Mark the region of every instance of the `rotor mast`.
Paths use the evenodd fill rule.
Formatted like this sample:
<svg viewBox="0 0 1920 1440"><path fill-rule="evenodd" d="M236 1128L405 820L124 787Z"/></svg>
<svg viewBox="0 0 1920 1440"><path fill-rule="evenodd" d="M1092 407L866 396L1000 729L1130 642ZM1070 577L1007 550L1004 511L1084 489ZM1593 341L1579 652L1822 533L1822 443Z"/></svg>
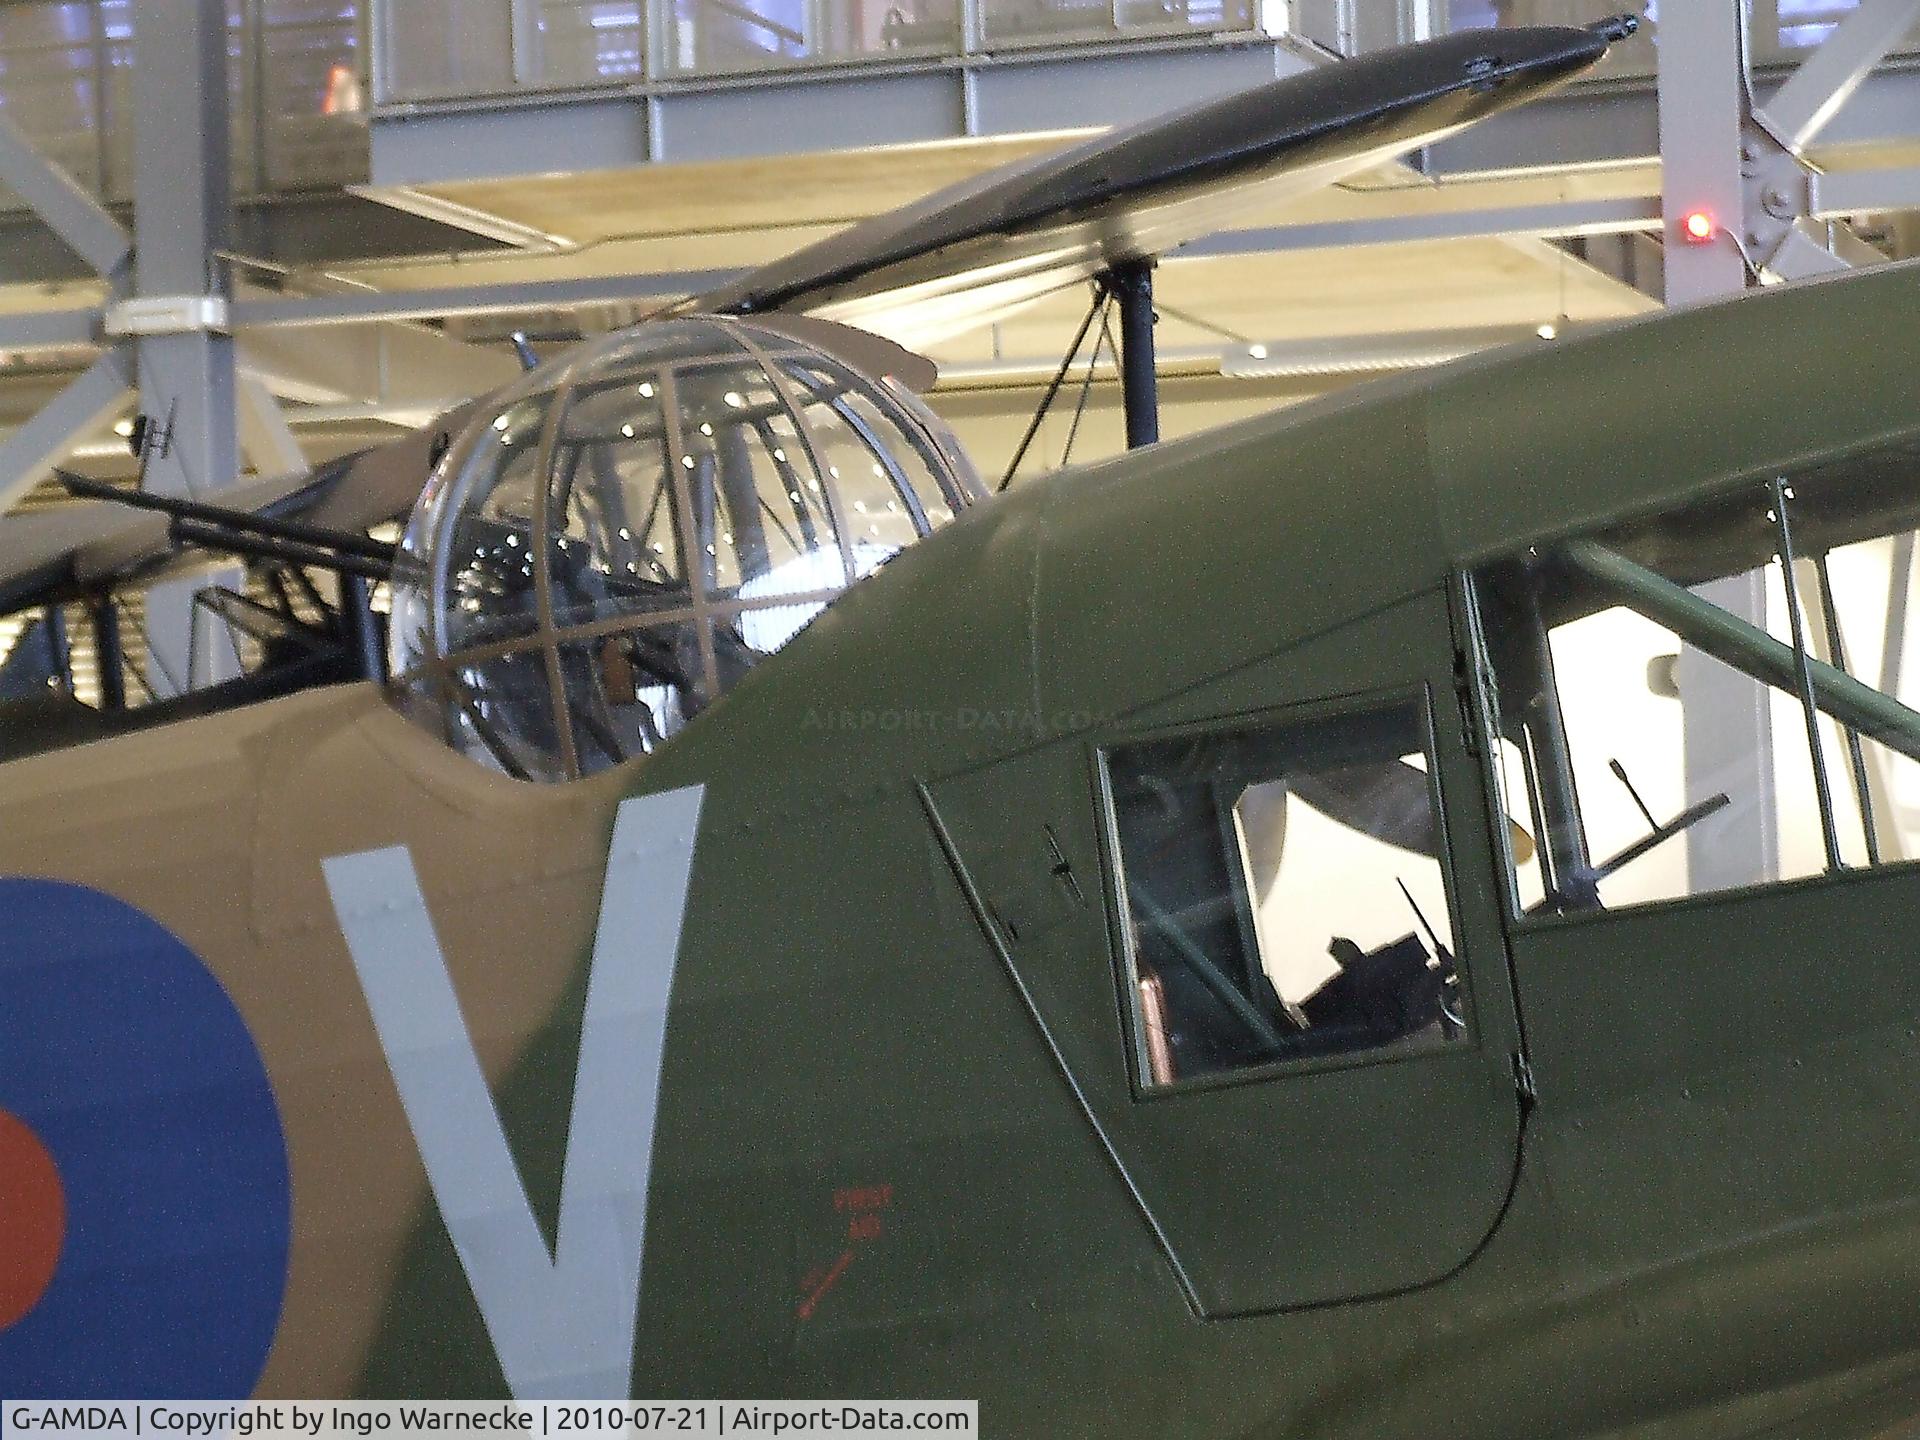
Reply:
<svg viewBox="0 0 1920 1440"><path fill-rule="evenodd" d="M1119 361L1127 444L1130 451L1156 443L1159 438L1152 273L1155 262L1148 256L1118 262L1102 273L1103 283L1119 304L1121 337Z"/></svg>

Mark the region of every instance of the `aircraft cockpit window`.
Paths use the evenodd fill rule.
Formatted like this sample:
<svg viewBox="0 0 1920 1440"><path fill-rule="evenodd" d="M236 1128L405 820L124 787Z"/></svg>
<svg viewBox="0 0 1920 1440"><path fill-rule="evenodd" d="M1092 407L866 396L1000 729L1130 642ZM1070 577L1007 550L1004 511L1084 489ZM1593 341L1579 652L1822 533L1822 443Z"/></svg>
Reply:
<svg viewBox="0 0 1920 1440"><path fill-rule="evenodd" d="M917 528L941 524L967 501L954 481L954 458L941 452L937 437L930 432L912 436L910 446L893 449L873 446L867 438L884 432L885 417L855 385L855 375L844 366L793 363L784 367L794 380L824 450L822 461L839 474L849 493L848 529L862 568L871 568L871 556L880 552L891 554L911 542Z"/></svg>
<svg viewBox="0 0 1920 1440"><path fill-rule="evenodd" d="M460 509L442 579L453 601L438 618L447 649L469 649L529 634L536 628L533 564L541 434L552 396L538 395L517 403L497 416L485 440L470 450L452 490L480 498L480 503Z"/></svg>
<svg viewBox="0 0 1920 1440"><path fill-rule="evenodd" d="M1167 737L1111 749L1105 757L1128 925L1136 1059L1144 1083L1157 1086L1299 1058L1418 1050L1459 1040L1468 1027L1465 990L1457 973L1424 706L1412 702L1312 719Z"/></svg>
<svg viewBox="0 0 1920 1440"><path fill-rule="evenodd" d="M1920 857L1920 643L1910 634L1915 525L1920 523L1920 454L1876 451L1814 471L1751 484L1708 501L1515 557L1476 576L1474 603L1489 663L1488 709L1498 729L1496 778L1509 803L1530 811L1537 848L1515 859L1514 903L1523 915L1615 909Z"/></svg>
<svg viewBox="0 0 1920 1440"><path fill-rule="evenodd" d="M534 370L496 411L475 421L430 482L405 536L395 575L390 664L412 713L480 762L525 779L570 779L656 749L793 636L855 580L946 521L981 492L945 426L910 393L769 327L731 319L699 317L648 324L550 370Z"/></svg>

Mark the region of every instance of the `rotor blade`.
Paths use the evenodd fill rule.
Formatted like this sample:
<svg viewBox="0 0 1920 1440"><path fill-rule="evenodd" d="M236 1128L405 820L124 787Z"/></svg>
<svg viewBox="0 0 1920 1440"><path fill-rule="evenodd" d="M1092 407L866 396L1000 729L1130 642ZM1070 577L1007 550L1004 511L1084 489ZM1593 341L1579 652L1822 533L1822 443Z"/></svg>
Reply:
<svg viewBox="0 0 1920 1440"><path fill-rule="evenodd" d="M1052 155L1003 167L841 232L674 309L739 314L805 310L916 344L978 324L1120 261L1156 255L1215 231L1249 205L1321 189L1533 98L1597 63L1627 21L1587 28L1537 27L1464 32L1316 68L1104 135Z"/></svg>

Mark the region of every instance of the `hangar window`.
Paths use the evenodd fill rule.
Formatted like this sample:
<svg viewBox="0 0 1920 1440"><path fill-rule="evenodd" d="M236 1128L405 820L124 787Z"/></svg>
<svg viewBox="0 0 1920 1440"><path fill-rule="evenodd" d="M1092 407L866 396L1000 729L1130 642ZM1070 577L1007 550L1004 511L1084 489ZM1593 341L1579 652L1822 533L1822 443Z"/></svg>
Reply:
<svg viewBox="0 0 1920 1440"><path fill-rule="evenodd" d="M1515 860L1515 900L1523 913L1562 913L1631 906L1920 857L1920 656L1908 625L1920 497L1920 453L1891 448L1766 481L1513 558L1480 574L1473 594L1492 674L1488 708L1500 731L1498 777L1512 803L1530 806L1537 849Z"/></svg>
<svg viewBox="0 0 1920 1440"><path fill-rule="evenodd" d="M1410 702L1276 723L1171 735L1111 749L1104 758L1125 903L1137 1064L1145 1083L1159 1085L1303 1057L1415 1049L1448 1043L1464 1034L1464 994L1454 967L1440 827L1424 704Z"/></svg>

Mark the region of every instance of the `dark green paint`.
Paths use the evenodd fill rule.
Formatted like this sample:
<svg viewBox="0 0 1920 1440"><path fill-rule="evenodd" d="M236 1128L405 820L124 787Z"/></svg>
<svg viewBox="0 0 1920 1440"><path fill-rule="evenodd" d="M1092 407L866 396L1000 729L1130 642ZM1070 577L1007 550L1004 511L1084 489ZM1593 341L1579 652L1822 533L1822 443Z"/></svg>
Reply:
<svg viewBox="0 0 1920 1440"><path fill-rule="evenodd" d="M1908 367L1857 361L1906 353L1920 327L1920 269L1894 266L1469 361L1021 488L887 566L630 778L632 790L708 786L669 1035L634 1375L640 1394L980 1396L988 1435L1282 1436L1865 1434L1913 1410L1920 1391L1920 877L1911 866L1508 930L1481 765L1458 710L1448 578L1467 565L1920 431L1920 394ZM1130 1080L1094 759L1102 745L1199 721L1410 689L1430 697L1461 951L1478 1030L1474 1047L1141 1099ZM438 1219L425 1217L367 1387L429 1391L498 1387ZM501 1095L531 1173L549 1173L578 1029L576 997ZM840 1246L835 1190L891 1184L888 1226L804 1319L801 1283ZM1026 922L1001 954L969 905L963 885ZM1083 883L1079 902L1056 885L1042 826ZM1511 1075L1524 1047L1539 1089L1529 1114ZM935 842L920 786L950 831L961 874Z"/></svg>

